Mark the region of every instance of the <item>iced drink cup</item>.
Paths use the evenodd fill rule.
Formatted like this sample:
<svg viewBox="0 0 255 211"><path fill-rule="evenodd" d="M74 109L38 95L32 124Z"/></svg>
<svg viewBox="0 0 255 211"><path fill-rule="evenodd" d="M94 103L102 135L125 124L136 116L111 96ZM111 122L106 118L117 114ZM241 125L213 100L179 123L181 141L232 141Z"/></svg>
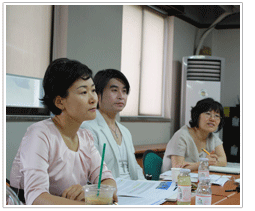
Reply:
<svg viewBox="0 0 255 211"><path fill-rule="evenodd" d="M101 185L99 190L98 188L98 184L95 184L91 185L87 185L83 187L85 195L85 204L88 205L112 205L113 203L113 194L116 189L116 188L111 186L105 185Z"/></svg>

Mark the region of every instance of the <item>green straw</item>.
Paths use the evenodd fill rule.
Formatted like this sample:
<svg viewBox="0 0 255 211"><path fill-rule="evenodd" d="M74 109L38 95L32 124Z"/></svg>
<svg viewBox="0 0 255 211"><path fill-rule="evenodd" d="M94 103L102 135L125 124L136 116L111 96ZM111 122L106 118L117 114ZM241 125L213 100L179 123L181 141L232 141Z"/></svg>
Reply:
<svg viewBox="0 0 255 211"><path fill-rule="evenodd" d="M103 148L102 156L101 163L100 171L98 185L98 189L99 189L101 189L100 188L101 184L101 179L103 166L105 151L106 143L104 143ZM100 191L98 190L97 197L99 194L99 192Z"/></svg>

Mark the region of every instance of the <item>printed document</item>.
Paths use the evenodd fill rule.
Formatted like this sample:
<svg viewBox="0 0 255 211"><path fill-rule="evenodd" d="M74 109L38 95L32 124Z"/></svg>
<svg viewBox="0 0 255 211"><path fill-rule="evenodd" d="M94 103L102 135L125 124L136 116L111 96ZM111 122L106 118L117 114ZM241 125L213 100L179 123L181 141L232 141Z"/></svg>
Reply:
<svg viewBox="0 0 255 211"><path fill-rule="evenodd" d="M218 172L227 173L236 174L240 174L240 163L236 163L228 162L226 167L214 166L209 166L209 170L211 171Z"/></svg>
<svg viewBox="0 0 255 211"><path fill-rule="evenodd" d="M116 180L118 192L119 205L158 205L164 203L168 197L169 197L176 193L177 189L176 187L176 183L169 181L161 181L139 180L130 180L119 178L116 179Z"/></svg>
<svg viewBox="0 0 255 211"><path fill-rule="evenodd" d="M231 177L232 176L222 175L223 176L219 175L211 174L209 176L212 184L220 185L223 186ZM164 180L172 180L171 175L171 170L165 172L160 175L160 178ZM192 182L196 182L194 183L198 182L198 174L196 173L190 173L191 181Z"/></svg>

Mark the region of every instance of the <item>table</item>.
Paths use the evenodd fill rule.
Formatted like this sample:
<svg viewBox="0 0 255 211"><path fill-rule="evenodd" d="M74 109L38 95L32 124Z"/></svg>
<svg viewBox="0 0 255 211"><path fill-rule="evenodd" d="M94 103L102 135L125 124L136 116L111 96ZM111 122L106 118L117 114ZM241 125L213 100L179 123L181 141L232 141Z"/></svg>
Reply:
<svg viewBox="0 0 255 211"><path fill-rule="evenodd" d="M234 192L225 192L225 190L231 190L236 188L237 186L238 185L234 183L234 180L229 180L231 181L226 182L224 186L213 185L211 186L212 192L212 205L240 205L240 193ZM167 145L167 142L162 144L138 145L134 146L135 150L135 155L138 163L143 169L142 158L143 154L146 150L150 149L156 152L163 158L164 153ZM212 172L209 173L211 174L224 175L228 175L234 177L234 179L236 179L240 178L240 175L232 174L227 174ZM166 202L162 205L177 205L177 203L175 202ZM195 205L195 197L193 196L191 200L191 205ZM193 172L196 173L198 172Z"/></svg>
<svg viewBox="0 0 255 211"><path fill-rule="evenodd" d="M227 174L212 172L210 172L210 174L225 175L232 176L231 180L227 181L223 187L222 186L214 185L211 186L212 194L212 205L240 205L240 193L236 192L238 191L230 192L225 192L225 190L229 190L236 189L237 185L238 186L234 181L236 179L240 178L240 175L232 174ZM177 202L166 202L162 204L165 205L177 205ZM194 195L191 199L191 205L195 205L195 197ZM198 172L193 172L196 173Z"/></svg>

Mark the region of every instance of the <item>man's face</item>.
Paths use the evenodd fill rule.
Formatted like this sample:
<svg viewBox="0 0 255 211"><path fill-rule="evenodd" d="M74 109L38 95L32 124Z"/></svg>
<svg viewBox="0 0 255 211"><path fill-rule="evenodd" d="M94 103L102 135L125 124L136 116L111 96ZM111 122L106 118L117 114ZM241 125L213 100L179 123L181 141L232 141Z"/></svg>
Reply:
<svg viewBox="0 0 255 211"><path fill-rule="evenodd" d="M123 110L126 105L127 97L127 90L125 85L122 80L115 78L111 78L113 79L110 79L107 85L104 89L103 91L103 95L99 94L99 109L105 112L109 112L118 113Z"/></svg>

